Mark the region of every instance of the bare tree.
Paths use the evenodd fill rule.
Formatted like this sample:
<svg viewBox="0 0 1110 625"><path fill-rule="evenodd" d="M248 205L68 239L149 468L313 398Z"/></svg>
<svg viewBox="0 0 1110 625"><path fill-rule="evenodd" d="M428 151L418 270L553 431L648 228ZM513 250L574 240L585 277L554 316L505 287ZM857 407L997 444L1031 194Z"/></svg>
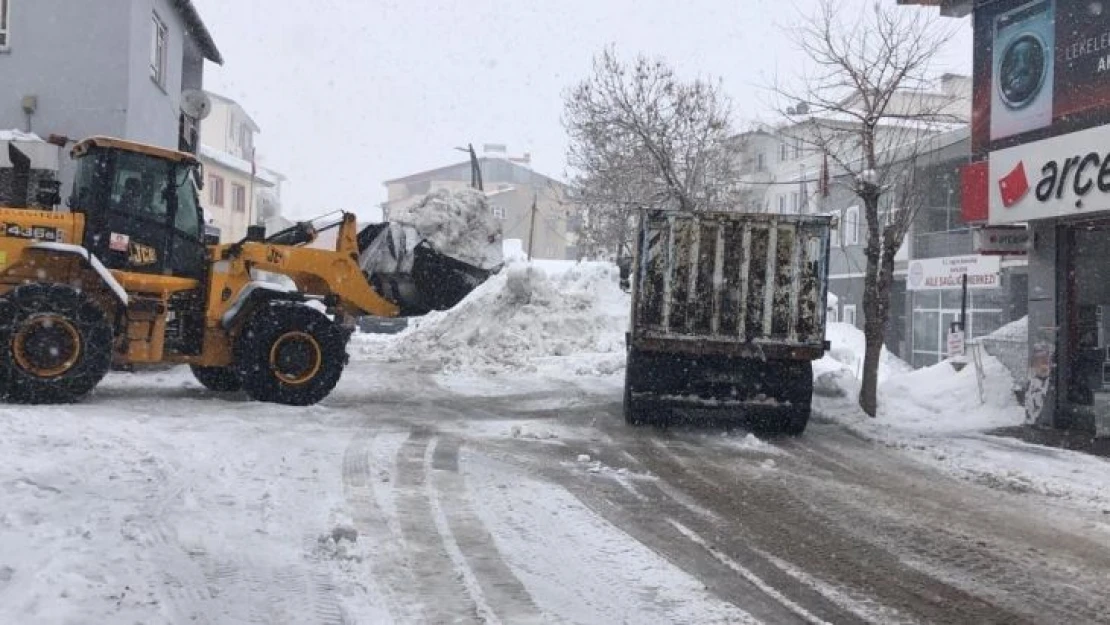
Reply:
<svg viewBox="0 0 1110 625"><path fill-rule="evenodd" d="M870 417L876 415L878 367L886 328L890 314L890 293L894 276L895 258L922 202L921 183L915 176L924 156L934 149L933 137L965 120L957 105L957 96L936 91L931 63L953 34L934 14L877 2L862 12L848 11L839 0L820 0L817 12L799 16L799 24L787 31L810 63L790 85L775 84L773 92L784 101L789 132L824 155L837 181L843 181L862 203L866 235L863 303L866 346L859 405Z"/></svg>
<svg viewBox="0 0 1110 625"><path fill-rule="evenodd" d="M666 208L696 210L732 207L736 188L735 161L729 146L730 101L723 95L719 84L700 79L681 81L665 62L640 56L629 66L619 60L611 47L594 58L592 75L569 90L565 96L563 122L569 136L568 163L575 173L572 182L577 199L585 206L587 217L583 234L586 244L620 254L627 251L632 216L638 208Z"/></svg>

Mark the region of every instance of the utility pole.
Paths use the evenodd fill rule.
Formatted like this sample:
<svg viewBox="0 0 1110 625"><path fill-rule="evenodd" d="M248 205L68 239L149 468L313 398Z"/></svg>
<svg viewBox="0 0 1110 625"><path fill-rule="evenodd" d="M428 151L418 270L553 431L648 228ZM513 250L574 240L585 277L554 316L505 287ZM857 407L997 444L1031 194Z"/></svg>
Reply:
<svg viewBox="0 0 1110 625"><path fill-rule="evenodd" d="M533 250L534 230L537 209L537 195L535 192L531 209L530 228L529 232L527 256L528 261L531 262Z"/></svg>

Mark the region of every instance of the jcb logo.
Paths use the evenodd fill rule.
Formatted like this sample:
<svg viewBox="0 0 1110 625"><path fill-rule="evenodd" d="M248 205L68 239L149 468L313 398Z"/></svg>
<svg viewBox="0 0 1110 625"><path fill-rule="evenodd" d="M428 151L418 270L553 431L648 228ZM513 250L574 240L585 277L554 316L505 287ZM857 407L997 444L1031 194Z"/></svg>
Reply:
<svg viewBox="0 0 1110 625"><path fill-rule="evenodd" d="M272 247L268 249L267 256L267 261L272 264L280 264L284 262L284 254L276 248Z"/></svg>
<svg viewBox="0 0 1110 625"><path fill-rule="evenodd" d="M149 246L144 245L132 242L130 245L129 263L134 266L145 266L157 263L157 253L155 249Z"/></svg>

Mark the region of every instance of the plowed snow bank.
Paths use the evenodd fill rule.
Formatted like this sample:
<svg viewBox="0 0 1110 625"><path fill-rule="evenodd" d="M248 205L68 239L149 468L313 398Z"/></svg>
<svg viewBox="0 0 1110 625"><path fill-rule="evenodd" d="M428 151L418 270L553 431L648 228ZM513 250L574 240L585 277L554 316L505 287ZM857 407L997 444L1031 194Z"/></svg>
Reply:
<svg viewBox="0 0 1110 625"><path fill-rule="evenodd" d="M534 370L537 361L546 357L581 355L596 361L598 354L623 355L630 306L627 294L620 290L617 267L607 263L577 263L551 274L535 266L512 264L478 288L453 309L413 320L413 326L390 341L391 360L409 360L435 363L444 370L480 370L491 371L513 369ZM611 369L620 368L622 358L612 363Z"/></svg>

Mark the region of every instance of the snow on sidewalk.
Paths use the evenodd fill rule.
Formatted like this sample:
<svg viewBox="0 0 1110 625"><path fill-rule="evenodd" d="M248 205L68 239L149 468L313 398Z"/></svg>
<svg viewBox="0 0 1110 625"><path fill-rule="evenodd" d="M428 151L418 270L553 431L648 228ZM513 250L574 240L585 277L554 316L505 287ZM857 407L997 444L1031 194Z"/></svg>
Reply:
<svg viewBox="0 0 1110 625"><path fill-rule="evenodd" d="M834 349L814 367L819 384L827 392L815 396L814 405L817 414L831 419L868 438L907 451L958 476L1006 490L1035 493L1078 503L1085 508L1110 509L1110 462L1081 453L1043 447L987 434L991 429L1024 424L1024 411L1013 395L1013 379L1008 369L993 356L982 353L982 394L974 362L957 372L948 360L916 371L885 353L880 367L879 414L872 420L857 405L859 382L850 365L862 358L863 334L854 328L834 327L830 332ZM828 385L836 385L843 396L830 398Z"/></svg>

